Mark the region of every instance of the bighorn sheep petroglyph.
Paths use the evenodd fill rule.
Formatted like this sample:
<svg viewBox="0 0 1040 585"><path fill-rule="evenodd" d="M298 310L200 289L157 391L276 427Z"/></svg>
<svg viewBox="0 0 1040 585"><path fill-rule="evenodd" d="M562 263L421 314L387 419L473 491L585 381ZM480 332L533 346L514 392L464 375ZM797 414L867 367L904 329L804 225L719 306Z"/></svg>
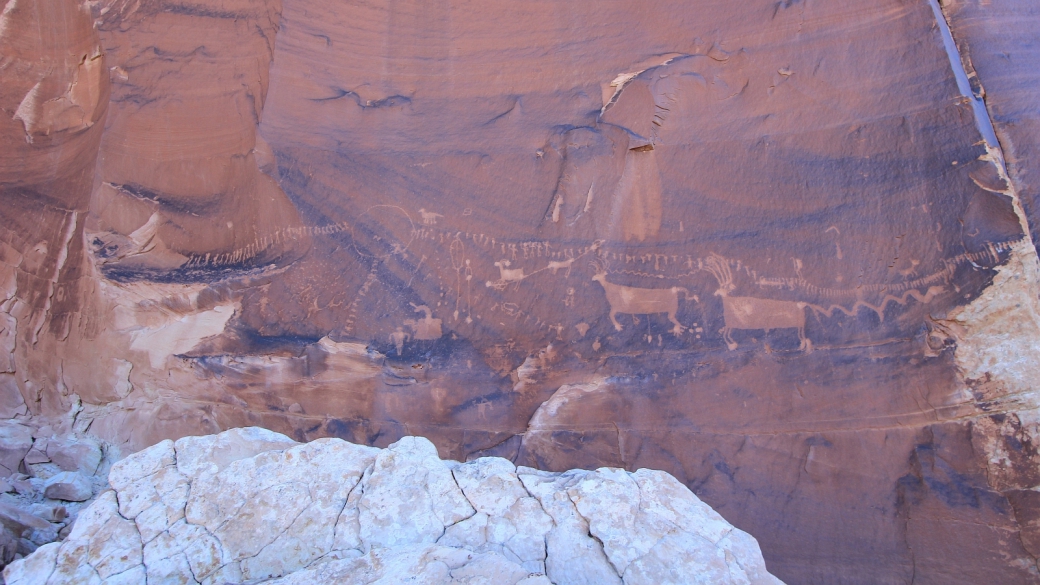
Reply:
<svg viewBox="0 0 1040 585"><path fill-rule="evenodd" d="M685 300L693 300L699 302L698 296L692 295L687 289L680 287L675 287L664 289L655 289L631 287L611 283L606 280L607 275L606 271L598 271L591 279L597 282L604 288L610 308L609 316L616 330L620 331L624 328L616 319L616 314L646 315L658 313L666 313L669 320L673 324L672 333L678 337L686 329L675 317L678 310L679 292L684 293Z"/></svg>
<svg viewBox="0 0 1040 585"><path fill-rule="evenodd" d="M765 330L793 328L797 329L800 345L799 350L812 351L812 343L805 335L805 309L807 303L749 297L732 297L728 295L735 287L732 282L732 275L728 260L714 254L705 260L705 268L718 280L719 288L714 294L721 297L723 303L724 325L721 331L728 348L734 351L738 346L731 334L733 330Z"/></svg>

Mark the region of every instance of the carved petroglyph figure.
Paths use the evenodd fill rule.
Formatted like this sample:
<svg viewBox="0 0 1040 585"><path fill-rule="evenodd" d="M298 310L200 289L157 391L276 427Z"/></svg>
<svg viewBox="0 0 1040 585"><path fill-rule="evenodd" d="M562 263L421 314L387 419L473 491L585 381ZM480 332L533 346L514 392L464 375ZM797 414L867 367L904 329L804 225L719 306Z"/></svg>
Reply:
<svg viewBox="0 0 1040 585"><path fill-rule="evenodd" d="M687 289L680 287L675 287L664 289L655 289L631 287L614 284L606 280L607 275L605 271L597 273L591 278L602 286L605 292L610 308L609 316L616 330L621 331L624 327L615 319L618 313L633 315L648 315L658 313L666 313L669 320L673 324L672 333L678 337L685 329L675 317L678 310L679 292L683 293L686 300L700 301L695 295L691 295Z"/></svg>
<svg viewBox="0 0 1040 585"><path fill-rule="evenodd" d="M553 275L556 275L558 270L562 269L566 269L566 276L570 276L571 268L577 257L573 257L563 261L550 261L546 268L551 271Z"/></svg>
<svg viewBox="0 0 1040 585"><path fill-rule="evenodd" d="M555 332L557 340L563 340L562 333L565 329L564 325L560 324L549 326L549 329Z"/></svg>
<svg viewBox="0 0 1040 585"><path fill-rule="evenodd" d="M437 223L437 219L443 217L443 215L436 213L427 211L424 209L420 208L419 211L422 221L424 225L434 225Z"/></svg>
<svg viewBox="0 0 1040 585"><path fill-rule="evenodd" d="M459 308L461 303L462 293L461 295L462 271L469 261L465 259L465 247L457 233L449 248L450 257L456 278L455 305L455 309L453 315L455 321L458 321L460 313Z"/></svg>
<svg viewBox="0 0 1040 585"><path fill-rule="evenodd" d="M516 287L519 288L519 282L526 278L523 268L512 269L507 267L511 266L511 261L504 259L500 261L494 262L494 266L498 267L500 272L500 278L496 281L487 281L485 286L500 290L504 289L509 283L516 283Z"/></svg>
<svg viewBox="0 0 1040 585"><path fill-rule="evenodd" d="M409 340L411 336L408 333L404 332L402 327L397 327L396 331L389 336L389 338L395 345L396 352L398 356L402 355L405 342Z"/></svg>
<svg viewBox="0 0 1040 585"><path fill-rule="evenodd" d="M416 340L434 340L438 339L443 335L442 328L442 320L433 318L431 309L425 305L412 305L415 311L424 313L424 318L417 320L405 320L403 323L413 329L414 333L413 338Z"/></svg>
<svg viewBox="0 0 1040 585"><path fill-rule="evenodd" d="M500 269L500 280L510 282L519 281L525 278L524 270L523 268L513 269L508 268L512 263L508 260L504 260L493 263L493 264Z"/></svg>
<svg viewBox="0 0 1040 585"><path fill-rule="evenodd" d="M575 327L579 334L579 338L584 338L588 331L589 331L590 327L587 323L581 322L575 326Z"/></svg>
<svg viewBox="0 0 1040 585"><path fill-rule="evenodd" d="M467 316L465 320L466 323L473 323L472 314L472 308L471 285L474 274L472 269L470 260L466 258L464 267L463 269L464 279L466 283L467 292L466 299L466 310Z"/></svg>
<svg viewBox="0 0 1040 585"><path fill-rule="evenodd" d="M732 297L728 295L735 287L732 282L732 274L727 259L712 254L705 262L705 268L715 277L719 284L719 288L714 294L722 298L724 313L724 326L721 331L728 348L734 351L738 346L731 334L733 330L765 330L793 328L797 329L801 350L811 351L812 347L811 341L805 336L805 309L807 303L749 297Z"/></svg>

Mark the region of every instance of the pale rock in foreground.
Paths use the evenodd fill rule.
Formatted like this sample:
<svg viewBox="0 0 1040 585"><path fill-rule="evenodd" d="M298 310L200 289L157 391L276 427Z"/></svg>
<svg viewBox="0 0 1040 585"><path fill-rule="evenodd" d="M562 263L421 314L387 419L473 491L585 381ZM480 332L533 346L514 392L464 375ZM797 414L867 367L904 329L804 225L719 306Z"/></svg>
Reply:
<svg viewBox="0 0 1040 585"><path fill-rule="evenodd" d="M439 460L435 447L425 438L407 437L383 450L325 438L304 445L264 429L250 428L160 443L114 464L108 477L112 487L81 513L65 542L43 545L33 554L10 565L3 574L9 585L112 583L266 583L274 585L399 583L493 583L497 585L724 583L757 585L781 583L767 571L755 538L733 527L670 475L660 471L606 469L552 473L516 466L502 458L483 458L465 463Z"/></svg>

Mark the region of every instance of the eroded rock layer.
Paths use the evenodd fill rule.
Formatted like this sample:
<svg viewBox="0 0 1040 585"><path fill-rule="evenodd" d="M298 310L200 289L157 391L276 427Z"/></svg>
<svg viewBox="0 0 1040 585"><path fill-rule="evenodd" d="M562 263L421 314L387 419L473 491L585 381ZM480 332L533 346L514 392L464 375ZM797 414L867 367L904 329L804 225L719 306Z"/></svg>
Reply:
<svg viewBox="0 0 1040 585"><path fill-rule="evenodd" d="M256 424L305 440L331 436L382 447L410 434L428 437L445 457L464 460L491 454L547 470L609 466L666 469L738 527L759 537L771 571L790 582L1030 582L1040 579L1037 363L1040 327L1035 229L1037 220L1035 8L1012 0L837 2L531 1L508 5L453 2L333 3L317 0L0 1L0 219L0 410L12 417L62 417L69 428L133 450L167 439Z"/></svg>
<svg viewBox="0 0 1040 585"><path fill-rule="evenodd" d="M408 436L382 450L328 438L301 445L286 437L260 428L244 428L209 436L164 441L115 464L108 478L113 488L84 510L65 542L49 544L4 570L8 585L103 583L201 583L342 584L383 583L606 584L723 583L765 585L780 583L766 571L756 540L726 522L673 477L660 471L607 469L552 473L516 466L502 458L482 458L466 463L439 460L435 447L426 439Z"/></svg>

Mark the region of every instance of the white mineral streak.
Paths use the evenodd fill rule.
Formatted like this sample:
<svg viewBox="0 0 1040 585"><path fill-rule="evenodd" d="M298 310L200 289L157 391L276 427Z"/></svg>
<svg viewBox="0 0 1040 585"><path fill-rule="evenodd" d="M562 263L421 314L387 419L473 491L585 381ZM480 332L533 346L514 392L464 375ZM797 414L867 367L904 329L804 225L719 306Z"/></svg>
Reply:
<svg viewBox="0 0 1040 585"><path fill-rule="evenodd" d="M562 584L781 583L767 572L756 539L733 527L670 475L657 471L608 469L553 473L515 466L503 458L483 458L465 463L439 460L435 447L425 438L407 437L383 450L326 438L302 445L271 431L250 428L160 443L114 464L109 477L112 488L81 513L66 541L42 546L33 554L10 565L4 573L8 585L112 583L264 583L284 585L395 583L529 585Z"/></svg>

